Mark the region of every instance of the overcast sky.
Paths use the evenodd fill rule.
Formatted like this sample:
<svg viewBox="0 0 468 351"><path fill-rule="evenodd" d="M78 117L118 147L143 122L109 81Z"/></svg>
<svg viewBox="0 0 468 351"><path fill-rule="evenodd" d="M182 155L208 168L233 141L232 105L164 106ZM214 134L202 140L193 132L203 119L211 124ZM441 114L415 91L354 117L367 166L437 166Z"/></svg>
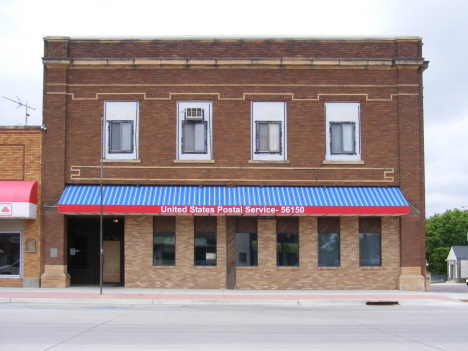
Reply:
<svg viewBox="0 0 468 351"><path fill-rule="evenodd" d="M118 1L82 0L78 1L30 0L0 0L0 95L13 99L17 97L36 110L30 111L28 125L40 125L42 118L42 76L43 36L98 37L181 37L196 36L219 37L288 37L419 36L423 38L423 57L431 62L424 74L425 155L426 163L426 206L427 216L443 212L447 209L468 207L468 140L465 136L468 129L468 65L460 61L468 56L468 0L436 0L313 1L254 1L207 1L201 0L179 1ZM25 108L16 109L16 104L0 97L0 125L25 125Z"/></svg>

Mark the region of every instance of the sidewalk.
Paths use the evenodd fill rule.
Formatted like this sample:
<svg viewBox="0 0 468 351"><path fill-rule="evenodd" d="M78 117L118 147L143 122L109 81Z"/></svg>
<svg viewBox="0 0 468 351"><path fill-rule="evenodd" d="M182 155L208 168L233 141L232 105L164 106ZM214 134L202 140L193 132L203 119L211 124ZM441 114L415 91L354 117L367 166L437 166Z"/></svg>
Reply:
<svg viewBox="0 0 468 351"><path fill-rule="evenodd" d="M61 304L90 304L113 305L255 305L305 305L309 306L340 305L364 305L368 302L377 302L384 303L397 302L401 305L444 305L463 304L463 300L468 302L468 293L415 292L392 290L219 290L209 289L203 290L193 289L163 289L129 288L113 286L103 286L103 295L99 295L99 286L76 286L63 289L29 288L10 288L0 287L0 303L38 303Z"/></svg>

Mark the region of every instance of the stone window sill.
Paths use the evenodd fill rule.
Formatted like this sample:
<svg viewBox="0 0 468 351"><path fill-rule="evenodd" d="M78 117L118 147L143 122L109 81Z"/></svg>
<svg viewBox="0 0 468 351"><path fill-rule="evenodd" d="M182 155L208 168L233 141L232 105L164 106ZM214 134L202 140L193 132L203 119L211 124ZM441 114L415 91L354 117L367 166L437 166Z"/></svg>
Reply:
<svg viewBox="0 0 468 351"><path fill-rule="evenodd" d="M325 165L357 165L364 164L364 161L332 161L324 160L323 163Z"/></svg>
<svg viewBox="0 0 468 351"><path fill-rule="evenodd" d="M186 164L200 163L204 164L211 163L215 163L215 160L175 160L172 162L177 163L188 163Z"/></svg>
<svg viewBox="0 0 468 351"><path fill-rule="evenodd" d="M158 269L174 269L177 267L175 266L153 266L153 268Z"/></svg>
<svg viewBox="0 0 468 351"><path fill-rule="evenodd" d="M278 161L272 160L249 160L248 163L253 164L290 164L290 160L282 160Z"/></svg>
<svg viewBox="0 0 468 351"><path fill-rule="evenodd" d="M291 266L289 267L285 266L287 267L282 266L278 267L278 266L275 268L282 270L291 270L289 269L297 270L301 268L298 266Z"/></svg>
<svg viewBox="0 0 468 351"><path fill-rule="evenodd" d="M141 160L139 159L126 160L124 159L103 159L102 162L105 163L141 163Z"/></svg>
<svg viewBox="0 0 468 351"><path fill-rule="evenodd" d="M216 269L219 267L215 266L192 266L196 269Z"/></svg>

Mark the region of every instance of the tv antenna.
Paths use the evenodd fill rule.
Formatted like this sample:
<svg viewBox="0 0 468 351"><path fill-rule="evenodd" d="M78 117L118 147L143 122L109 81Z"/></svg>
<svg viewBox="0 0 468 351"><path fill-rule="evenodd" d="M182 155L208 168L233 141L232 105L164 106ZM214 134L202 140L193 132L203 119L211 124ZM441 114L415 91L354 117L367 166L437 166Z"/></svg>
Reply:
<svg viewBox="0 0 468 351"><path fill-rule="evenodd" d="M15 109L21 108L19 107L24 107L26 108L25 123L25 127L27 124L27 120L30 115L28 113L28 108L34 110L36 109L29 106L27 101L24 105L24 102L23 104L17 95L17 97L18 101L13 100L6 97L2 96L4 98L17 104L18 104L18 107Z"/></svg>

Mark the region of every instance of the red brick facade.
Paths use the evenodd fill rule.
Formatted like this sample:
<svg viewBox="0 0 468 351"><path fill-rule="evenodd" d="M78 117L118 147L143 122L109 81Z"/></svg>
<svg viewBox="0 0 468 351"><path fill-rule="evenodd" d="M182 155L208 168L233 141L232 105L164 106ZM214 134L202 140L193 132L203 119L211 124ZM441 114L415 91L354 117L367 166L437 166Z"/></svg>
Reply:
<svg viewBox="0 0 468 351"><path fill-rule="evenodd" d="M100 184L100 127L105 101L138 101L139 117L138 159L127 161L107 160L104 164L104 184L186 185L367 186L398 186L408 202L420 212L398 217L382 217L382 267L370 269L359 268L358 217L341 217L341 266L337 268L319 268L317 264L317 217L300 217L300 267L278 269L275 262L275 220L258 219L258 267L236 269L237 288L254 289L286 289L397 288L401 277L420 281L425 272L423 116L422 107L422 73L427 66L422 57L421 38L367 39L307 39L135 40L85 40L62 38L46 38L44 60L44 121L47 131L43 140L42 204L50 204L59 198L67 184ZM152 218L148 216L126 216L124 240L124 285L133 287L226 288L227 233L225 217L218 217L217 267L193 267L193 217L176 217L176 265L172 267L155 267L151 264L152 246ZM287 102L287 160L283 162L251 162L251 110L253 101L272 101ZM208 101L212 103L212 160L208 162L191 162L176 160L177 103L181 101ZM325 160L326 141L325 102L357 102L360 109L360 162L338 162ZM42 218L46 250L58 247L58 258L45 257L45 265L67 265L67 240L66 215L47 210Z"/></svg>

